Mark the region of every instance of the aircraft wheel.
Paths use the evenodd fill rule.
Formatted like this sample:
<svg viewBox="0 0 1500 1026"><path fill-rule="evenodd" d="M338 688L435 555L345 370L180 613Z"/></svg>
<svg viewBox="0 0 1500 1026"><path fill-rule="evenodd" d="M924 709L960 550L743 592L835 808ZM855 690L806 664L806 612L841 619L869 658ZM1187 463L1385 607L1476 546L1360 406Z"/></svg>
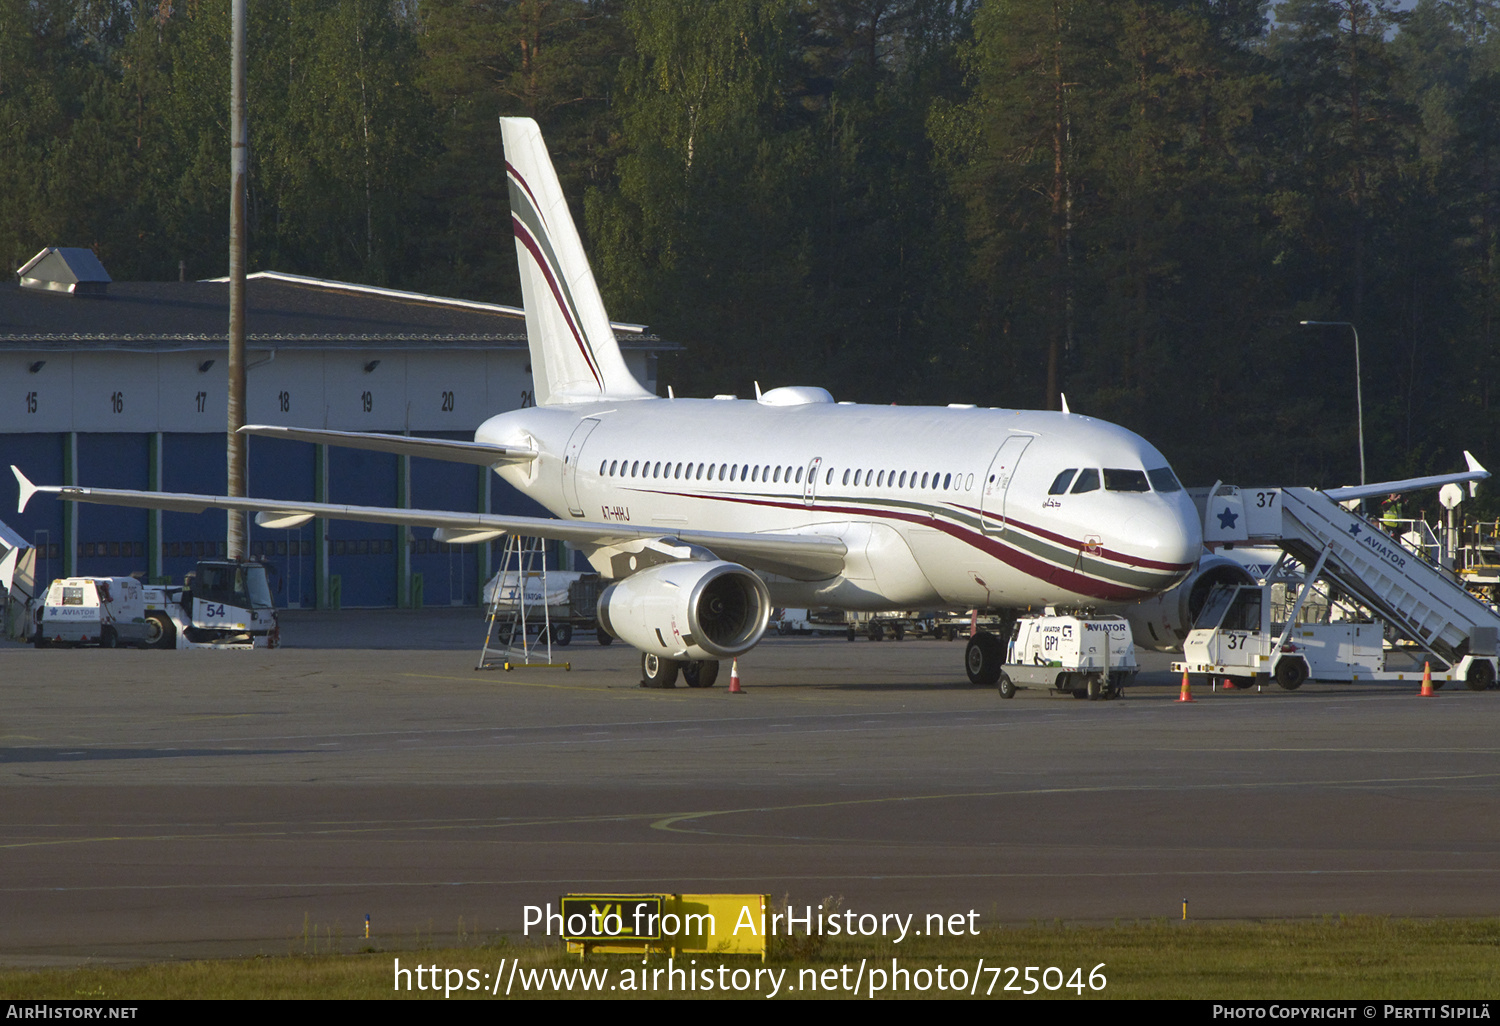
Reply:
<svg viewBox="0 0 1500 1026"><path fill-rule="evenodd" d="M892 636L894 641L899 642L904 640L905 630L904 625L898 624L892 628Z"/></svg>
<svg viewBox="0 0 1500 1026"><path fill-rule="evenodd" d="M651 653L643 653L641 658L642 686L650 688L675 688L680 665L677 661L660 657Z"/></svg>
<svg viewBox="0 0 1500 1026"><path fill-rule="evenodd" d="M611 644L614 639L601 625L596 628L596 637L597 641L600 646L607 646Z"/></svg>
<svg viewBox="0 0 1500 1026"><path fill-rule="evenodd" d="M572 639L573 631L573 627L571 623L563 622L552 625L551 631L554 644L560 647L565 647L569 645Z"/></svg>
<svg viewBox="0 0 1500 1026"><path fill-rule="evenodd" d="M1308 678L1308 669L1306 663L1300 658L1295 657L1289 659L1284 657L1277 665L1275 676L1278 684L1284 689L1290 691L1298 689Z"/></svg>
<svg viewBox="0 0 1500 1026"><path fill-rule="evenodd" d="M1095 701L1100 699L1103 695L1104 689L1100 679L1099 675L1089 675L1087 682L1086 693L1088 700Z"/></svg>
<svg viewBox="0 0 1500 1026"><path fill-rule="evenodd" d="M147 633L145 641L146 647L153 648L175 648L175 629L171 621L164 613L147 613Z"/></svg>
<svg viewBox="0 0 1500 1026"><path fill-rule="evenodd" d="M1004 699L1012 699L1015 695L1017 691L1017 687L1009 676L1002 671L999 677L998 684L998 689L1000 696Z"/></svg>
<svg viewBox="0 0 1500 1026"><path fill-rule="evenodd" d="M857 637L857 632L852 626L848 628L847 635L847 640L850 642L854 642Z"/></svg>
<svg viewBox="0 0 1500 1026"><path fill-rule="evenodd" d="M1493 665L1486 661L1475 660L1471 665L1466 678L1466 683L1469 689L1476 691L1482 691L1494 686L1495 680L1495 673Z"/></svg>
<svg viewBox="0 0 1500 1026"><path fill-rule="evenodd" d="M999 639L994 635L987 632L981 632L970 639L965 651L965 668L972 684L985 687L996 685L1002 673L1003 659L1003 648Z"/></svg>
<svg viewBox="0 0 1500 1026"><path fill-rule="evenodd" d="M41 649L49 647L50 642L39 626L33 638L33 643L36 648Z"/></svg>
<svg viewBox="0 0 1500 1026"><path fill-rule="evenodd" d="M684 682L691 688L708 688L714 686L719 670L719 661L713 660L703 660L701 661L689 661L682 664L681 672Z"/></svg>
<svg viewBox="0 0 1500 1026"><path fill-rule="evenodd" d="M112 649L117 647L117 634L114 627L106 626L102 628L99 640L99 648Z"/></svg>
<svg viewBox="0 0 1500 1026"><path fill-rule="evenodd" d="M878 624L872 624L869 628L868 634L871 641L877 642L882 640L884 635L884 629L882 625Z"/></svg>

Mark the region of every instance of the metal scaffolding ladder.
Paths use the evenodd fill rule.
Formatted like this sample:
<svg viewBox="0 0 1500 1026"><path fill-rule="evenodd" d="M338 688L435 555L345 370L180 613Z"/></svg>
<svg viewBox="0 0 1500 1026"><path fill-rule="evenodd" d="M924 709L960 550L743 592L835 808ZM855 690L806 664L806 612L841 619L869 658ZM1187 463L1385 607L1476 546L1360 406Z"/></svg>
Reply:
<svg viewBox="0 0 1500 1026"><path fill-rule="evenodd" d="M571 669L571 662L557 663L553 659L546 561L543 539L507 534L499 571L495 577L486 620L486 635L477 670L503 669L509 671L517 667ZM528 582L540 584L539 594L529 594ZM531 637L531 628L537 629L536 640Z"/></svg>

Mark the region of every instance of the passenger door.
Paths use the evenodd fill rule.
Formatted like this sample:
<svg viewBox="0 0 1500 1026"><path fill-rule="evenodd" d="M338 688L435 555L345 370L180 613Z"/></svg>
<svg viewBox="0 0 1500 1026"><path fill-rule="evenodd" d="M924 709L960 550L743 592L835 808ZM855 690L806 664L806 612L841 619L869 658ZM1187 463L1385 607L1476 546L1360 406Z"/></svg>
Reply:
<svg viewBox="0 0 1500 1026"><path fill-rule="evenodd" d="M598 419L588 418L581 422L571 436L565 453L563 472L563 491L570 513L576 517L584 517L584 512L580 504L577 489L577 473L583 447L589 436L599 423Z"/></svg>
<svg viewBox="0 0 1500 1026"><path fill-rule="evenodd" d="M1011 435L1003 443L993 459L983 482L981 502L982 523L985 534L1002 534L1005 529L1005 505L1006 493L1022 455L1033 438L1027 435Z"/></svg>

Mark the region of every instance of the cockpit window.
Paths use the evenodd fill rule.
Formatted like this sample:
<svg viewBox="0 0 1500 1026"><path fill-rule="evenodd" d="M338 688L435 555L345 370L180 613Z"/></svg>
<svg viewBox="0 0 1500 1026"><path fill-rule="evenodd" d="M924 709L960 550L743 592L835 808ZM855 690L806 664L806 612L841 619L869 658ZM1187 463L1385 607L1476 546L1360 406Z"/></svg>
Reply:
<svg viewBox="0 0 1500 1026"><path fill-rule="evenodd" d="M1099 473L1097 469L1091 468L1085 468L1080 472L1072 490L1072 494L1077 494L1097 490L1100 485Z"/></svg>
<svg viewBox="0 0 1500 1026"><path fill-rule="evenodd" d="M1120 492L1150 492L1150 486L1146 474L1143 470L1105 468L1104 473L1104 482L1106 490Z"/></svg>
<svg viewBox="0 0 1500 1026"><path fill-rule="evenodd" d="M1066 493L1069 485L1077 471L1076 467L1063 471L1057 476L1049 489L1048 495L1060 495Z"/></svg>
<svg viewBox="0 0 1500 1026"><path fill-rule="evenodd" d="M1161 468L1147 471L1147 475L1154 490L1160 493L1168 493L1181 491L1182 487L1170 467Z"/></svg>

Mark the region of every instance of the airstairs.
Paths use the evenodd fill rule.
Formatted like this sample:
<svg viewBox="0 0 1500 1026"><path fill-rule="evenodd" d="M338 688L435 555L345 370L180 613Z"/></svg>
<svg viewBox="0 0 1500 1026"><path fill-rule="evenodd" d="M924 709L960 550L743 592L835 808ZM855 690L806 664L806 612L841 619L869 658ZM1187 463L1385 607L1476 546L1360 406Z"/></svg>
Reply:
<svg viewBox="0 0 1500 1026"><path fill-rule="evenodd" d="M1321 566L1317 574L1360 601L1402 635L1450 666L1466 655L1494 656L1500 627L1500 613L1470 594L1457 577L1402 546L1375 522L1349 510L1317 490L1307 488L1247 489L1218 485L1208 494L1204 520L1204 542L1211 547L1242 544L1278 546L1306 567Z"/></svg>

